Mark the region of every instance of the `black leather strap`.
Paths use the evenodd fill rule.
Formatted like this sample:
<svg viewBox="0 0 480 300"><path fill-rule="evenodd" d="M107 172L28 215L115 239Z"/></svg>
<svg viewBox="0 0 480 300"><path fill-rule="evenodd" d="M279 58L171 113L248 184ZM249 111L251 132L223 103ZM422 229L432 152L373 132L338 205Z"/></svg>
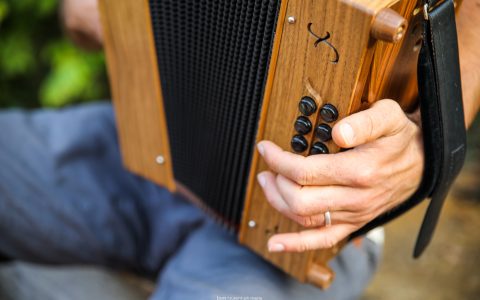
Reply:
<svg viewBox="0 0 480 300"><path fill-rule="evenodd" d="M434 166L436 179L431 195L431 201L429 205L418 236L414 252L415 257L420 256L430 241L437 223L444 201L453 182L459 173L463 165L466 151L466 133L461 86L454 4L452 0L448 0L440 4L435 3L434 8L428 11L428 18L424 26L424 46L425 50L419 61L419 81L423 81L424 85L419 85L420 100L422 107L422 126L438 126L438 133L439 140L432 140L424 146L430 148L428 152L437 151L438 165ZM434 119L424 115L424 102L433 102L431 109L436 111L438 123L434 123ZM424 83L431 78L435 84L429 85Z"/></svg>
<svg viewBox="0 0 480 300"><path fill-rule="evenodd" d="M414 252L414 257L420 256L430 241L437 223L443 204L449 189L464 163L466 147L466 135L461 88L454 4L452 0L445 1L431 1L425 2L425 17L422 48L419 55L418 70L418 81L425 156L425 167L422 181L418 189L411 198L398 207L374 220L352 235L351 238L358 236L397 217L410 209L425 199L432 197L418 236Z"/></svg>

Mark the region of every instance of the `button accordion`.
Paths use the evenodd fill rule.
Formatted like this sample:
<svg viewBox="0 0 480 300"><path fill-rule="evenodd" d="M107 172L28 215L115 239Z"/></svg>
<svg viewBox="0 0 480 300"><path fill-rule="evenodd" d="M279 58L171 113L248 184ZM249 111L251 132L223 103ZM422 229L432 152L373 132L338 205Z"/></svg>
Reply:
<svg viewBox="0 0 480 300"><path fill-rule="evenodd" d="M397 100L405 111L410 111L416 107L417 90L416 75L417 61L421 40L422 3L414 0L163 0L100 0L104 32L105 48L124 164L130 170L174 191L179 191L203 207L228 228L238 233L239 241L285 272L303 282L309 282L323 288L330 284L334 275L326 264L340 250L341 244L331 249L301 253L269 253L266 248L268 237L278 232L293 232L301 230L300 226L282 215L269 206L255 178L266 166L255 151L256 141L271 140L281 147L303 155L324 155L341 151L331 140L331 127L341 118L366 108L378 99L389 98Z"/></svg>

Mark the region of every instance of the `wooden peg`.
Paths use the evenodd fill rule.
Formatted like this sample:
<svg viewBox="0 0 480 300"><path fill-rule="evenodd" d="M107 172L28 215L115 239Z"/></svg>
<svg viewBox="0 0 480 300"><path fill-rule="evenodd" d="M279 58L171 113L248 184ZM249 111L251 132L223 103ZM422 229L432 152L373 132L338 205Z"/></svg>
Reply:
<svg viewBox="0 0 480 300"><path fill-rule="evenodd" d="M402 16L392 9L388 8L384 8L377 13L373 22L371 30L371 35L376 39L392 43L395 43L402 39L406 31L407 27L407 21Z"/></svg>
<svg viewBox="0 0 480 300"><path fill-rule="evenodd" d="M312 284L313 284L322 289L327 289L331 284L334 278L334 273L328 268L319 264L315 263L313 263L310 267L307 276L307 281Z"/></svg>

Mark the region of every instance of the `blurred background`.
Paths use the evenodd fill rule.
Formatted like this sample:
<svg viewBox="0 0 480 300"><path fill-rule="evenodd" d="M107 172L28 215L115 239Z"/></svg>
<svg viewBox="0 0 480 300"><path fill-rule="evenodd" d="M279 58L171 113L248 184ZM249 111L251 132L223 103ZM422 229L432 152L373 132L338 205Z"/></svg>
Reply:
<svg viewBox="0 0 480 300"><path fill-rule="evenodd" d="M412 260L413 245L426 207L426 202L403 217L386 226L386 247L381 267L364 295L363 300L392 299L480 299L480 121L478 117L469 134L469 145L467 163L450 195L431 246L419 260ZM99 52L85 52L75 47L64 35L59 21L58 0L0 0L0 109L19 107L28 109L42 107L56 108L79 103L109 98L109 92L103 54ZM45 291L58 290L54 299L88 299L88 293L103 293L102 299L145 299L154 287L152 282L126 274L86 267L50 267L17 262L2 262L0 266L0 299L35 299L51 299Z"/></svg>
<svg viewBox="0 0 480 300"><path fill-rule="evenodd" d="M23 107L27 108L44 107L59 107L70 104L108 98L109 93L104 62L104 57L102 53L88 53L77 48L65 36L59 21L59 0L0 0L0 107Z"/></svg>

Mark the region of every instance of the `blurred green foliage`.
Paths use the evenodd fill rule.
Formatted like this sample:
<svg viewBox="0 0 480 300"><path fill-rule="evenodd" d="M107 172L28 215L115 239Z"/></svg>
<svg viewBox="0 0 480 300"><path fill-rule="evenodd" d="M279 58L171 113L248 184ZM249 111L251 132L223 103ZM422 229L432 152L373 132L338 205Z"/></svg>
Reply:
<svg viewBox="0 0 480 300"><path fill-rule="evenodd" d="M68 104L107 98L109 93L104 63L104 57L102 53L87 53L77 48L66 38L62 32L59 15L59 0L0 0L0 107L60 107Z"/></svg>

